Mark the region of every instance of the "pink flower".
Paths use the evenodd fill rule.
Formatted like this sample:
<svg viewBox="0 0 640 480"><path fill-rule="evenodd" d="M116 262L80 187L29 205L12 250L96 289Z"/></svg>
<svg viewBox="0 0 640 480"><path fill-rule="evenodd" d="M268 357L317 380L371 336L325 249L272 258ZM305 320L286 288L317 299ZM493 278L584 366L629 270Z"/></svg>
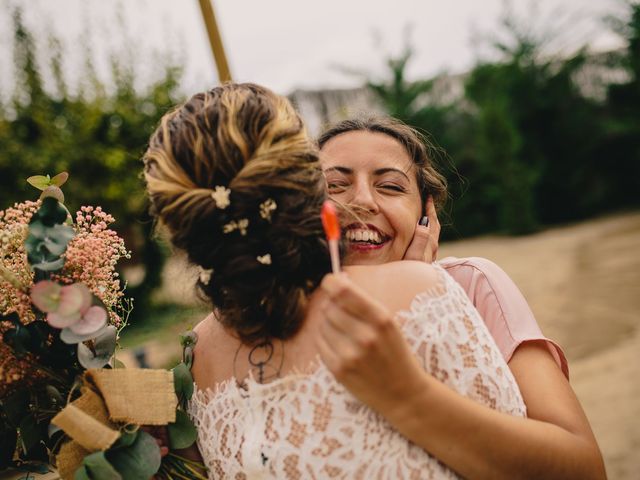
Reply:
<svg viewBox="0 0 640 480"><path fill-rule="evenodd" d="M44 280L34 285L31 290L31 300L40 310L47 313L46 321L52 326L61 329L68 328L74 333L81 336L92 334L101 329L107 322L107 312L101 306L92 306L92 294L84 283L77 283L63 287L55 282Z"/></svg>

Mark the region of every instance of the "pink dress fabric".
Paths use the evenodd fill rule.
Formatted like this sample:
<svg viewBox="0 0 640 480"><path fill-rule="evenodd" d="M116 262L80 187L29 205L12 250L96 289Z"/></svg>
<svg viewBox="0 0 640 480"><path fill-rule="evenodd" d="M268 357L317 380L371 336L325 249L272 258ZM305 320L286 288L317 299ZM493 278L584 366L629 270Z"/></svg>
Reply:
<svg viewBox="0 0 640 480"><path fill-rule="evenodd" d="M525 342L534 341L543 341L568 380L569 376L567 360L560 346L544 336L534 316L523 295L513 281L501 268L491 261L483 258L473 257L464 258L448 257L437 261L463 288L483 319L507 363L510 359L518 346Z"/></svg>

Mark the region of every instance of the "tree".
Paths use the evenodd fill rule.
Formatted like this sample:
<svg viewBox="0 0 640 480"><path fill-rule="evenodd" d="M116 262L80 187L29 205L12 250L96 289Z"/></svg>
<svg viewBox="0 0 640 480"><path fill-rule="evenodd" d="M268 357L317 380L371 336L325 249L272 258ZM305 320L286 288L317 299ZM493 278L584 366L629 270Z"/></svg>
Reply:
<svg viewBox="0 0 640 480"><path fill-rule="evenodd" d="M16 71L15 89L9 104L0 108L0 201L4 207L26 198L33 198L35 192L26 182L26 178L35 174L53 174L68 170L72 179L64 186L70 210L85 204L100 205L118 219L115 227L124 237L133 253L132 261L142 266L145 272L144 281L135 286L129 286L128 292L136 301L135 315L143 314L151 292L159 283L164 258L157 243L152 238L152 224L146 213L144 190L140 174L142 167L140 159L150 135L162 114L177 102L180 70L165 63L163 76L141 91L134 88L134 66L121 63L115 55L112 60L114 88L110 91L96 76L89 61L83 76L87 81L77 94L72 95L60 71L64 54L53 39L50 69L55 79L56 92L45 92L36 60L33 35L22 22L20 9L14 12L14 59ZM91 59L91 51L87 50L87 58Z"/></svg>

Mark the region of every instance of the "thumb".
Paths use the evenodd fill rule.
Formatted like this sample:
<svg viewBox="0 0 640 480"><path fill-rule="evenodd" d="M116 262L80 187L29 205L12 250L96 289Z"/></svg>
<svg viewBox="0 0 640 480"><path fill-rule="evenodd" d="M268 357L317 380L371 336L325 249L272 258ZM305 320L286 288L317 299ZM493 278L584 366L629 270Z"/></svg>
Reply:
<svg viewBox="0 0 640 480"><path fill-rule="evenodd" d="M430 227L418 224L415 229L413 238L405 253L403 259L410 260L425 261L425 251L427 250L430 240Z"/></svg>

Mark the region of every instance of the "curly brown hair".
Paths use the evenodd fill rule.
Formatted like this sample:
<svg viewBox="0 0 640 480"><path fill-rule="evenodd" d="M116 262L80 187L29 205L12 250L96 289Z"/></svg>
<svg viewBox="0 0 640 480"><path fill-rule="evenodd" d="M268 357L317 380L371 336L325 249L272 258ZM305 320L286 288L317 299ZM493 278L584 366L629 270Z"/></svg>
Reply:
<svg viewBox="0 0 640 480"><path fill-rule="evenodd" d="M288 338L298 330L303 319L308 296L319 284L330 265L327 243L324 238L319 213L326 196L317 148L309 138L303 123L288 100L259 85L230 83L196 95L164 116L150 139L144 158L144 172L152 213L167 230L173 245L186 251L191 262L213 272L210 282L198 282L198 287L218 310L220 322L236 331L246 344L266 338ZM229 204L218 203L215 188L229 190ZM261 215L260 205L269 200L276 203L271 215ZM244 222L245 228L228 229L234 222ZM271 262L263 260L268 253Z"/></svg>

